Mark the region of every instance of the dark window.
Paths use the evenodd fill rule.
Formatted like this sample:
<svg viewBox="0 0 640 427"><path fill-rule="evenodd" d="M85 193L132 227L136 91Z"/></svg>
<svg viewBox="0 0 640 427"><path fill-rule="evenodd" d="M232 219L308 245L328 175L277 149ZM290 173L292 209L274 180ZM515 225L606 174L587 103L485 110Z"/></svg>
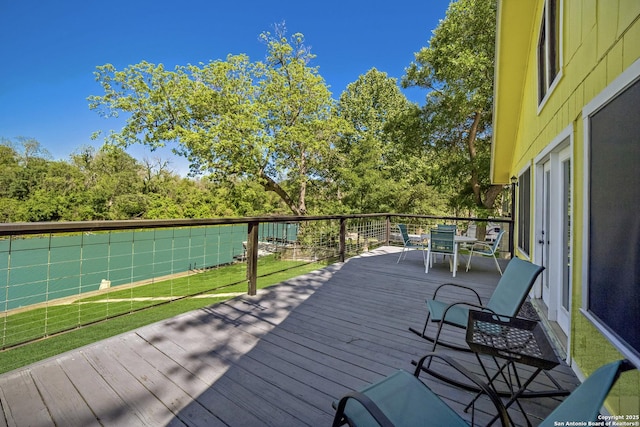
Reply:
<svg viewBox="0 0 640 427"><path fill-rule="evenodd" d="M539 82L538 89L539 104L543 100L548 90L553 83L559 72L560 61L559 52L559 38L560 31L559 24L559 0L547 0L544 6L538 44L538 78Z"/></svg>
<svg viewBox="0 0 640 427"><path fill-rule="evenodd" d="M640 216L638 212L640 197L640 174L637 169L640 164L640 119L640 83L638 80L589 117L589 211L588 290L587 311L608 331L627 347L640 357L640 298Z"/></svg>
<svg viewBox="0 0 640 427"><path fill-rule="evenodd" d="M530 206L531 185L530 168L529 168L518 177L518 209L517 213L518 233L518 248L529 256L530 240Z"/></svg>

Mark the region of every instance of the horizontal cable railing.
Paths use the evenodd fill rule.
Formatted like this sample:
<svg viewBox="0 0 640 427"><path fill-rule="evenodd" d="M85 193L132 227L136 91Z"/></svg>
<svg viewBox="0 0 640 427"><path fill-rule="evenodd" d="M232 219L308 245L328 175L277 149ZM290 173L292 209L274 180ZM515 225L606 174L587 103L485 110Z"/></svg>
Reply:
<svg viewBox="0 0 640 427"><path fill-rule="evenodd" d="M7 349L35 340L159 305L196 297L212 303L241 293L256 294L257 288L318 268L318 262L344 261L348 257L388 244L403 244L396 230L397 222L407 223L411 233L420 234L439 222L457 223L461 231L468 230L469 221L487 221L472 218L438 217L414 215L368 214L303 217L264 217L188 220L155 220L0 224L0 348ZM507 218L494 222L512 224Z"/></svg>

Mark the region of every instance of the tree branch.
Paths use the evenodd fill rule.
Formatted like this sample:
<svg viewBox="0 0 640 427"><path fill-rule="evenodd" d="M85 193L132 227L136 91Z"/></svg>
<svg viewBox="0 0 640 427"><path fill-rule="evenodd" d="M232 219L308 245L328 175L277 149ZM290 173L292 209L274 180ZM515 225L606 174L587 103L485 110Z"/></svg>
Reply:
<svg viewBox="0 0 640 427"><path fill-rule="evenodd" d="M267 191L272 191L276 193L287 205L295 215L303 215L306 213L300 211L294 201L284 189L275 181L272 178L265 174L264 170L260 170L259 174L263 188Z"/></svg>

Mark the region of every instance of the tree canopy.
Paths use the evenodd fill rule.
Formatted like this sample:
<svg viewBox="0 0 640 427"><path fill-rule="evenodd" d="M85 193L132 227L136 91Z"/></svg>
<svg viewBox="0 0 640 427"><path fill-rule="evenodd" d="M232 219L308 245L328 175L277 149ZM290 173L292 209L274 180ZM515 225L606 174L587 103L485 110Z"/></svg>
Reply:
<svg viewBox="0 0 640 427"><path fill-rule="evenodd" d="M496 11L496 0L459 0L451 3L445 17L434 31L428 47L423 48L415 54L415 60L408 68L402 82L405 87L418 86L429 90L422 111L422 126L426 135L425 148L435 154L438 167L431 176L433 184L456 189L453 204L477 209L492 210L503 187L492 185L489 180L490 149L492 114Z"/></svg>
<svg viewBox="0 0 640 427"><path fill-rule="evenodd" d="M415 144L416 132L414 119L419 112L417 106L409 101L401 91L396 80L373 68L346 87L340 98L337 113L349 123L351 131L340 139L337 145L338 156L337 171L340 197L344 204L355 212L365 213L389 211L431 213L442 212L442 198L425 183L423 170L426 166L425 157L412 155L406 146Z"/></svg>
<svg viewBox="0 0 640 427"><path fill-rule="evenodd" d="M324 175L323 162L345 125L334 113L334 102L326 84L316 69L308 64L314 58L304 43L304 37L298 33L286 39L284 26L279 25L273 34L266 32L260 36L267 49L266 62L251 62L246 55L230 55L224 60L213 61L207 64L180 66L172 71L165 70L164 66L142 62L119 72L110 64L98 67L96 77L105 91L104 96L90 96L90 107L108 117L128 113L126 125L120 132L109 135L107 140L122 146L140 143L156 148L174 140L179 145L175 152L188 158L193 171L206 172L228 180L249 179L260 184L266 190L275 192L294 214L303 215L307 213L307 188L310 180Z"/></svg>
<svg viewBox="0 0 640 427"><path fill-rule="evenodd" d="M462 207L477 215L491 215L502 187L490 184L489 177L496 0L459 0L450 4L447 14L434 31L428 46L418 51L402 79L402 85L428 89L423 107L408 101L395 78L373 68L348 85L338 100L334 100L301 33L288 37L283 24L259 36L267 51L264 61L253 61L242 53L204 64L176 66L173 70L143 61L120 70L109 64L98 66L95 75L104 93L88 97L90 108L105 117L124 117L125 123L121 130L105 135L105 145L98 149L83 147L71 155L70 162L53 161L37 141L27 138L0 141L0 221L32 221L233 216L282 213L309 214L392 212L415 214L451 214ZM189 160L192 178L182 178L172 173L167 162L159 159L137 161L124 150L135 143L157 148L167 145Z"/></svg>
<svg viewBox="0 0 640 427"><path fill-rule="evenodd" d="M222 216L249 216L264 213L265 209L277 212L277 203L262 192L255 192L255 185L249 182L240 182L234 191L210 181L184 178L172 173L162 161L138 161L119 148L107 145L98 150L91 147L82 147L72 154L69 161L51 160L45 150L29 151L24 148L40 147L38 142L32 139L21 139L14 141L3 139L0 143L0 166L3 172L0 176L0 222L68 221L132 219L200 218Z"/></svg>

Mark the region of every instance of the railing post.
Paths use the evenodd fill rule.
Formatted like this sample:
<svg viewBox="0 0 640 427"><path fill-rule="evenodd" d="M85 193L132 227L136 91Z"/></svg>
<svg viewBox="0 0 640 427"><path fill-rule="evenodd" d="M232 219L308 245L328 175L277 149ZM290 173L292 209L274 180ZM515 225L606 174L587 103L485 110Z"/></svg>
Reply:
<svg viewBox="0 0 640 427"><path fill-rule="evenodd" d="M389 215L387 215L386 220L386 244L387 246L390 245L390 241L391 225L391 216Z"/></svg>
<svg viewBox="0 0 640 427"><path fill-rule="evenodd" d="M248 295L256 295L257 291L257 274L258 252L258 238L259 222L248 222L247 256L247 271L248 291Z"/></svg>
<svg viewBox="0 0 640 427"><path fill-rule="evenodd" d="M340 262L344 262L345 260L346 244L346 218L342 217L341 219L340 217L340 224L339 247L339 256Z"/></svg>

